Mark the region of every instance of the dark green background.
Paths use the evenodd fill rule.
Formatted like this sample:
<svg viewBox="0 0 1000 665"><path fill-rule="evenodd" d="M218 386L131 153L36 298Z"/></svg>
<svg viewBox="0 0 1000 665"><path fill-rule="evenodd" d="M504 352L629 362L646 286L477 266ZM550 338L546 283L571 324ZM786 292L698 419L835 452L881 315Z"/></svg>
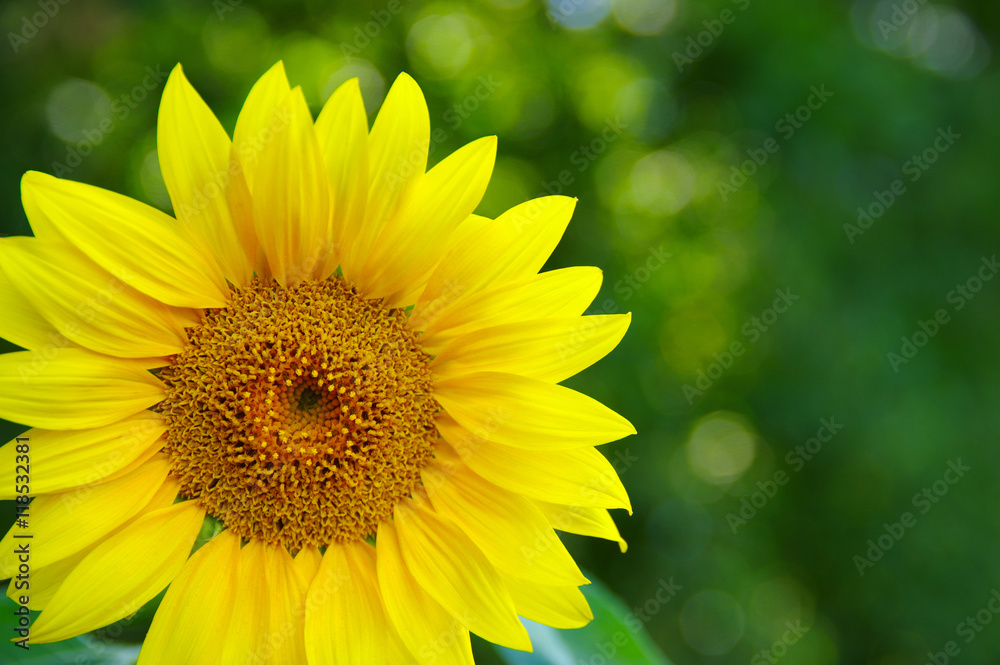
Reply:
<svg viewBox="0 0 1000 665"><path fill-rule="evenodd" d="M993 2L868 2L566 0L546 8L534 0L458 2L125 2L70 0L15 54L10 38L43 3L19 0L1 8L0 217L4 236L29 232L17 193L23 171L57 172L73 151L97 142L66 177L114 189L159 206L168 205L155 165L155 119L162 81L127 113L110 103L140 86L148 66L165 72L178 62L230 131L249 85L280 57L316 112L338 81L359 74L372 112L398 71L407 70L420 82L444 140L430 161L481 135L499 134L498 170L480 212L490 215L558 186L580 199L574 222L548 266L598 265L606 281L594 308L633 311L632 329L615 353L570 382L631 418L640 435L604 448L609 457L632 460L621 474L636 507L634 516L615 515L631 547L625 556L612 544L567 538L578 559L631 607L654 606L645 628L675 664L745 664L782 637L787 621L807 629L778 662L823 665L828 663L917 664L955 639L962 665L997 662L1000 625L988 625L967 645L957 625L983 608L999 582L997 497L1000 280L987 281L971 300L948 294L1000 251L996 214L1000 77L990 45L1000 32L1000 6ZM862 577L854 560L908 510L917 521ZM888 357L942 308L949 319L910 361L894 368ZM852 244L845 229L899 178L905 190ZM942 478L951 460L970 468L924 515L912 497ZM807 463L789 462L785 456L815 435L825 417L845 426ZM718 186L766 144L777 151L725 201ZM949 130L960 135L915 182L905 164ZM807 101L814 86L833 93L793 133L776 124ZM760 483L775 492L757 513L733 533L730 518ZM798 298L757 336L752 317L767 317L779 288ZM920 4L920 12L884 36L877 21L892 19L893 5ZM661 580L671 579L683 589L665 604L652 603ZM718 378L690 400L683 390L709 371ZM687 64L676 58L700 38L707 46ZM743 344L738 358L724 355L735 341ZM90 140L106 116L112 128ZM787 484L767 486L779 471Z"/></svg>

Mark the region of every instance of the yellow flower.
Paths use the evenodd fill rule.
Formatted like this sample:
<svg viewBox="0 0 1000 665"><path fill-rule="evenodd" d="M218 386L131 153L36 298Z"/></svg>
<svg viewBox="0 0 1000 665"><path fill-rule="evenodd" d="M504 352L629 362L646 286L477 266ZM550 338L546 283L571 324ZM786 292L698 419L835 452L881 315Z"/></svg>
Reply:
<svg viewBox="0 0 1000 665"><path fill-rule="evenodd" d="M495 136L474 141L426 171L431 123L422 93L409 75L399 75L370 130L356 79L334 92L314 123L300 88L291 89L280 62L255 84L230 137L177 66L165 87L158 120L158 155L177 219L119 194L33 172L23 178L23 202L35 236L0 241L0 334L28 350L0 356L0 416L36 428L0 449L0 499L34 495L24 519L0 544L0 579L18 575L17 547L30 541L29 585L7 591L42 612L30 629L32 643L64 640L129 616L167 587L138 663L472 664L469 631L516 650L532 648L519 616L560 628L580 627L593 617L578 587L587 582L552 529L623 541L606 509L630 507L615 471L594 446L635 433L625 418L559 383L608 354L625 334L630 316L580 316L599 290L601 271L579 267L539 273L570 220L576 200L555 196L529 201L492 220L472 214L488 184L495 157Z"/></svg>

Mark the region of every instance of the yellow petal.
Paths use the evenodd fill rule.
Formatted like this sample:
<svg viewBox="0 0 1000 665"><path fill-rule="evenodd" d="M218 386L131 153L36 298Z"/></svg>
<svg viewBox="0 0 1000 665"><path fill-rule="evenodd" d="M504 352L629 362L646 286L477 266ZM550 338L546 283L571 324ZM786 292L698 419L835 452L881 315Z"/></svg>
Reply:
<svg viewBox="0 0 1000 665"><path fill-rule="evenodd" d="M343 257L342 266L345 278L353 282L357 281L375 241L388 221L397 211L401 202L406 199L425 172L430 139L430 126L429 115L423 95L415 81L407 74L401 73L391 87L375 120L368 140L369 156L369 191L364 222L356 238Z"/></svg>
<svg viewBox="0 0 1000 665"><path fill-rule="evenodd" d="M508 372L550 382L558 383L592 365L616 347L629 327L631 314L619 315L576 317L530 320L486 328L460 337L448 344L437 356L432 364L437 380L480 371Z"/></svg>
<svg viewBox="0 0 1000 665"><path fill-rule="evenodd" d="M65 340L57 331L14 286L4 273L0 269L0 310L4 313L0 320L0 336L25 349L40 349L47 345L65 345Z"/></svg>
<svg viewBox="0 0 1000 665"><path fill-rule="evenodd" d="M487 441L537 451L578 448L602 444L636 433L629 422L597 401L572 389L531 378L496 372L482 372L439 381L434 390L435 398L460 425Z"/></svg>
<svg viewBox="0 0 1000 665"><path fill-rule="evenodd" d="M51 218L50 214L58 214L58 212L46 204L46 193L35 185L38 176L43 174L38 172L28 171L22 177L20 185L22 205L24 209L34 236L41 239L66 242L66 238Z"/></svg>
<svg viewBox="0 0 1000 665"><path fill-rule="evenodd" d="M0 264L10 281L61 334L80 345L100 353L122 357L141 358L171 355L180 352L184 346L183 333L169 307L129 286L113 276L68 244L42 241L32 238L5 238L0 244Z"/></svg>
<svg viewBox="0 0 1000 665"><path fill-rule="evenodd" d="M417 330L423 330L421 345L430 354L438 354L450 340L485 328L534 319L578 316L585 311L599 291L602 281L601 269L591 267L572 267L542 273L517 281L481 290L464 297L458 296L434 312L424 311L425 316L432 315L426 320L410 317L410 325Z"/></svg>
<svg viewBox="0 0 1000 665"><path fill-rule="evenodd" d="M293 558L283 546L273 546L266 549L266 565L269 572L270 604L270 614L267 633L272 639L273 654L267 661L275 665L300 665L307 662L305 650L304 631L305 603L310 581L305 574L305 568L295 565Z"/></svg>
<svg viewBox="0 0 1000 665"><path fill-rule="evenodd" d="M225 638L221 656L217 662L226 663L265 662L272 665L300 665L306 662L303 623L308 582L297 568L292 558L284 547L263 544L255 539L240 551L240 582L235 600L235 612L229 633Z"/></svg>
<svg viewBox="0 0 1000 665"><path fill-rule="evenodd" d="M127 522L126 521L125 526L139 518L145 514L172 505L180 493L180 485L178 481L172 477L168 476L155 492L150 500L144 504L140 511ZM160 460L163 456L157 454L155 463L158 464Z"/></svg>
<svg viewBox="0 0 1000 665"><path fill-rule="evenodd" d="M29 636L33 643L46 643L70 638L109 624L134 613L155 596L176 576L186 561L203 522L205 511L194 502L187 501L149 513L99 546L74 569L56 593L46 610L42 612L31 627Z"/></svg>
<svg viewBox="0 0 1000 665"><path fill-rule="evenodd" d="M165 436L160 436L153 444L143 451L133 460L124 466L117 470L112 472L103 478L101 482L107 482L124 476L130 473L144 464L149 460L160 452L166 442ZM150 412L141 412L139 416Z"/></svg>
<svg viewBox="0 0 1000 665"><path fill-rule="evenodd" d="M220 662L221 642L220 637L227 632L234 606L237 588L241 581L238 565L240 539L226 529L194 553L171 583L154 617L138 660L138 665L175 665L181 663L203 662L210 663Z"/></svg>
<svg viewBox="0 0 1000 665"><path fill-rule="evenodd" d="M541 512L528 499L490 483L472 472L454 455L449 459L443 459L440 450L434 464L424 467L422 474L423 483L436 511L453 522L471 538L498 570L543 584L556 585L580 585L588 582Z"/></svg>
<svg viewBox="0 0 1000 665"><path fill-rule="evenodd" d="M626 508L631 513L629 498L613 467L599 451L590 447L568 450L528 451L495 444L484 438L469 433L448 416L438 416L437 428L444 439L459 455L464 463L480 476L502 487L530 498L571 505L608 508Z"/></svg>
<svg viewBox="0 0 1000 665"><path fill-rule="evenodd" d="M251 89L238 117L234 133L233 149L242 166L245 181L251 191L253 190L259 155L264 146L275 138L287 125L287 118L275 115L276 108L287 96L290 90L283 63L279 61L259 79Z"/></svg>
<svg viewBox="0 0 1000 665"><path fill-rule="evenodd" d="M391 522L382 522L379 527L377 537L377 572L385 610L392 627L412 656L406 665L413 661L421 665L474 665L469 631L432 597L426 593L413 577L403 559L395 524Z"/></svg>
<svg viewBox="0 0 1000 665"><path fill-rule="evenodd" d="M28 602L24 603L32 610L40 611L46 608L59 588L72 571L95 549L106 539L114 536L148 513L172 505L179 492L179 484L168 477L148 502L136 514L114 529L103 538L75 553L56 562L40 567L32 565L28 582ZM18 591L16 587L19 580L12 580L7 595L13 599L22 600L18 596L23 595L24 589Z"/></svg>
<svg viewBox="0 0 1000 665"><path fill-rule="evenodd" d="M386 621L387 627L386 656L385 665L413 665L420 662L412 656L395 629ZM468 636L467 630L465 635Z"/></svg>
<svg viewBox="0 0 1000 665"><path fill-rule="evenodd" d="M362 98L358 79L354 78L342 84L328 99L315 124L315 132L324 157L329 178L332 198L332 213L331 236L334 246L317 276L322 279L333 273L347 249L353 245L364 222L369 189L368 129L367 115Z"/></svg>
<svg viewBox="0 0 1000 665"><path fill-rule="evenodd" d="M20 461L30 460L31 495L38 495L62 491L100 480L124 467L152 448L166 428L162 417L152 412L146 411L132 417L100 428L84 430L56 431L32 429L0 448L0 500L12 500L16 497L15 478L19 455L17 445L23 439L31 453Z"/></svg>
<svg viewBox="0 0 1000 665"><path fill-rule="evenodd" d="M45 566L37 567L29 560L30 570L24 580L12 579L7 590L7 596L34 611L42 611L48 606L58 589L76 566L96 547L98 542L75 554ZM21 590L16 589L18 585L24 585Z"/></svg>
<svg viewBox="0 0 1000 665"><path fill-rule="evenodd" d="M456 524L437 515L428 507L410 504L405 501L396 506L395 517L401 549L408 568L420 585L468 628L485 639L515 649L531 651L531 642L524 627L517 618L513 604L494 567L471 539Z"/></svg>
<svg viewBox="0 0 1000 665"><path fill-rule="evenodd" d="M526 278L538 272L554 249L565 230L575 207L576 199L559 196L551 196L532 200L510 209L490 224L456 244L447 254L429 278L426 288L419 298L413 314L427 326L434 320L434 312L443 312L450 301L479 291L487 287Z"/></svg>
<svg viewBox="0 0 1000 665"><path fill-rule="evenodd" d="M593 614L586 599L576 586L547 586L526 581L513 576L502 574L506 586L514 602L519 615L533 621L559 629L572 629L584 626L593 619Z"/></svg>
<svg viewBox="0 0 1000 665"><path fill-rule="evenodd" d="M48 353L25 351L0 355L0 417L31 426L49 429L81 429L104 426L137 413L163 399L163 387L159 380L145 369L140 361L109 358L80 349L64 348Z"/></svg>
<svg viewBox="0 0 1000 665"><path fill-rule="evenodd" d="M23 179L23 188L34 190L38 197L38 204L50 217L61 235L111 274L146 294L166 304L182 307L222 307L228 299L228 291L223 274L207 249L188 240L182 235L175 220L156 209L119 194L81 183L59 179L36 172L27 172Z"/></svg>
<svg viewBox="0 0 1000 665"><path fill-rule="evenodd" d="M239 162L232 153L232 142L217 118L191 85L178 64L167 79L160 105L157 126L157 149L161 170L177 219L203 240L219 259L226 277L238 285L247 284L251 274L251 258L257 254L252 226L238 229L239 219L232 219L229 202L230 198L242 198L249 206L249 194Z"/></svg>
<svg viewBox="0 0 1000 665"><path fill-rule="evenodd" d="M444 159L421 178L399 210L386 224L367 259L359 280L371 298L384 297L414 284L425 282L441 258L441 247L460 223L470 215L480 202L491 177L496 155L496 137L487 137L473 142L456 151Z"/></svg>
<svg viewBox="0 0 1000 665"><path fill-rule="evenodd" d="M552 527L561 531L600 538L617 542L622 553L627 552L627 543L621 536L619 531L608 511L602 508L561 505L535 499L535 504L545 515Z"/></svg>
<svg viewBox="0 0 1000 665"><path fill-rule="evenodd" d="M236 590L232 619L228 633L217 637L221 642L221 654L217 663L249 663L263 660L269 649L266 640L269 623L269 596L272 591L268 584L274 573L268 569L265 551L267 546L254 538L238 552L239 581Z"/></svg>
<svg viewBox="0 0 1000 665"><path fill-rule="evenodd" d="M285 114L277 115L274 111L291 90L285 72L285 65L279 61L258 80L251 89L236 121L236 130L233 134L233 151L240 163L247 188L252 192L260 154L266 145L274 141L276 136L288 128L288 118ZM264 252L256 238L257 232L253 217L253 204L251 200L247 206L238 198L229 203L235 218L241 220L240 227L245 226L252 231L257 250L256 258L251 251L247 253L253 261L254 271L265 281L272 277Z"/></svg>
<svg viewBox="0 0 1000 665"><path fill-rule="evenodd" d="M373 547L362 541L340 545L335 543L328 547L316 578L319 583L311 586L306 602L309 609L305 619L306 654L310 665L362 665L385 662L386 627L378 587ZM323 585L328 578L336 579L339 583L334 593L327 592Z"/></svg>
<svg viewBox="0 0 1000 665"><path fill-rule="evenodd" d="M456 246L474 234L479 233L488 225L494 223L492 219L473 214L462 221L451 235L447 238L440 248L435 269L440 262ZM398 290L386 299L392 302L399 303L403 307L414 305L425 288L426 278ZM410 321L415 321L411 316Z"/></svg>
<svg viewBox="0 0 1000 665"><path fill-rule="evenodd" d="M81 487L68 492L37 497L29 506L29 531L35 542L44 543L44 547L35 547L32 556L32 565L42 567L75 553L104 537L138 512L154 495L163 483L171 465L162 455L125 477L90 487ZM16 536L26 532L15 524L0 543L0 579L10 578L17 569L16 548L23 541Z"/></svg>
<svg viewBox="0 0 1000 665"><path fill-rule="evenodd" d="M275 279L284 286L296 286L302 279L311 278L325 262L332 249L329 233L330 217L330 187L321 152L313 128L312 118L301 89L295 87L276 108L275 117L283 117L286 125L273 139L265 144L259 153L253 198L254 223L259 241Z"/></svg>
<svg viewBox="0 0 1000 665"><path fill-rule="evenodd" d="M319 549L313 546L305 546L298 552L294 558L294 563L296 571L299 576L307 586L311 586L314 579L318 572L322 559L322 554Z"/></svg>

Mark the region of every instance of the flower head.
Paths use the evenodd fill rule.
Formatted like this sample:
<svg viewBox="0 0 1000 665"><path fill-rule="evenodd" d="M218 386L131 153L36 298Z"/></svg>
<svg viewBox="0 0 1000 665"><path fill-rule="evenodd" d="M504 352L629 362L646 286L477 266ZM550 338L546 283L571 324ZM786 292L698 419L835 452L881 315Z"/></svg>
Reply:
<svg viewBox="0 0 1000 665"><path fill-rule="evenodd" d="M529 201L492 220L472 214L490 181L496 139L476 140L426 170L431 124L417 83L404 74L393 85L370 131L356 79L337 89L314 122L300 88L291 89L280 62L253 86L231 138L177 67L166 84L158 121L158 155L176 217L106 190L37 173L25 174L21 194L35 237L0 240L0 334L28 350L0 356L0 416L36 428L0 449L0 499L15 499L18 454L31 461L29 529L34 539L29 606L43 611L31 628L32 642L64 640L126 617L167 588L141 653L139 663L472 663L469 631L511 648L531 649L520 616L558 627L580 627L592 617L578 587L587 582L552 529L621 540L607 509L630 507L614 469L594 447L635 432L627 421L592 399L558 384L613 350L628 328L629 316L581 316L601 285L600 270L576 267L539 273L569 222L576 201L556 196ZM16 525L0 544L0 579L17 574Z"/></svg>

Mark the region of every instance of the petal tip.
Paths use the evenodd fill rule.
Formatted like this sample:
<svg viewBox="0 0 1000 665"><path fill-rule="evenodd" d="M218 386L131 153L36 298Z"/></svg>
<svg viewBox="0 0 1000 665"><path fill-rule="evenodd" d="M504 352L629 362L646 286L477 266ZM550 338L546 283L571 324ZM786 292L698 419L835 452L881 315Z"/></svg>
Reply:
<svg viewBox="0 0 1000 665"><path fill-rule="evenodd" d="M405 71L401 71L394 82L394 84L402 81L407 84L411 84L419 88L419 85L413 77Z"/></svg>
<svg viewBox="0 0 1000 665"><path fill-rule="evenodd" d="M24 173L21 180L22 192L25 187L42 186L48 181L57 179L55 177L39 171L29 170Z"/></svg>

